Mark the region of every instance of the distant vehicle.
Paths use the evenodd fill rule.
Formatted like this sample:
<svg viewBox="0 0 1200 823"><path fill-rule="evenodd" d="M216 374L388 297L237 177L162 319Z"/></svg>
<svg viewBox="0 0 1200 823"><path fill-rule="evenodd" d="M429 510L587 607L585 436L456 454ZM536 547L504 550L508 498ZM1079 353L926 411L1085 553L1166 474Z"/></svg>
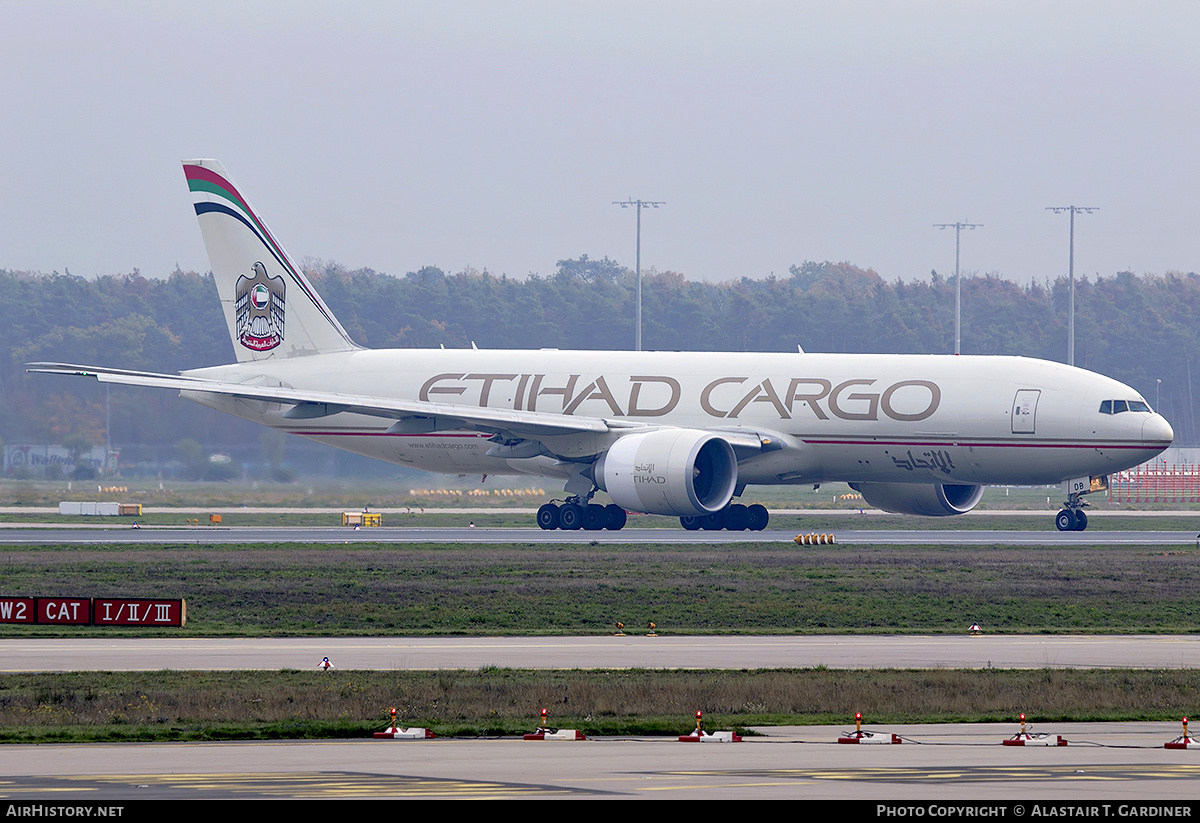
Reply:
<svg viewBox="0 0 1200 823"><path fill-rule="evenodd" d="M934 516L963 514L976 506L988 484L1041 485L1062 483L1066 499L1055 521L1060 531L1086 528L1083 495L1107 487L1107 474L1147 461L1172 444L1172 428L1136 391L1110 378L1058 363L1017 357L780 353L687 353L532 350L369 350L356 345L216 160L196 160L183 163L238 362L168 375L64 364L31 364L30 371L91 376L102 382L178 389L184 398L279 430L374 458L435 472L549 476L563 481L566 501L543 504L536 518L544 529L622 529L627 510L677 516L685 528L764 529L769 519L765 507L735 502L749 486L846 481L872 505L893 512ZM597 491L606 491L613 504L591 503Z"/></svg>

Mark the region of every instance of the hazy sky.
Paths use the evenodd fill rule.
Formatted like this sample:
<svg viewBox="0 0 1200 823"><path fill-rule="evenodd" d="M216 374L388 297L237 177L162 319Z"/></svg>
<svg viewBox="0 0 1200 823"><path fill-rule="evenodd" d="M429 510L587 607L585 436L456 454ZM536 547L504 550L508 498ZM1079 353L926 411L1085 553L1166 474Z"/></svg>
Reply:
<svg viewBox="0 0 1200 823"><path fill-rule="evenodd" d="M954 269L954 236L932 225L967 220L984 226L963 234L962 268L1025 281L1066 274L1069 219L1044 208L1072 204L1101 209L1076 221L1076 273L1200 271L1198 125L1200 5L1194 2L952 1L709 2L694 0L329 2L0 0L0 146L4 148L0 211L0 268L94 275L140 270L151 277L208 266L179 160L217 156L295 259L314 257L399 275L429 264L451 272L471 267L517 276L553 273L557 260L585 254L634 266L635 216L611 203L630 198L665 201L663 208L643 213L643 265L709 281L782 274L803 260L849 261L894 281Z"/></svg>

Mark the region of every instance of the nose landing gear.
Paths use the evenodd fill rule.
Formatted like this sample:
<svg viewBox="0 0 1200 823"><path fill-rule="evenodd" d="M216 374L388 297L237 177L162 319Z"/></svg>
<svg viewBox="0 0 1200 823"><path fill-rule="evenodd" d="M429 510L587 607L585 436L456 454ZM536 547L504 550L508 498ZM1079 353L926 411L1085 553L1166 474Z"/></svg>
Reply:
<svg viewBox="0 0 1200 823"><path fill-rule="evenodd" d="M1108 475L1073 479L1064 483L1064 489L1067 493L1067 499L1063 504L1063 508L1058 513L1055 520L1056 527L1060 531L1082 531L1086 529L1088 520L1087 516L1083 509L1089 504L1082 500L1083 495L1098 491L1106 491L1109 487L1109 480Z"/></svg>

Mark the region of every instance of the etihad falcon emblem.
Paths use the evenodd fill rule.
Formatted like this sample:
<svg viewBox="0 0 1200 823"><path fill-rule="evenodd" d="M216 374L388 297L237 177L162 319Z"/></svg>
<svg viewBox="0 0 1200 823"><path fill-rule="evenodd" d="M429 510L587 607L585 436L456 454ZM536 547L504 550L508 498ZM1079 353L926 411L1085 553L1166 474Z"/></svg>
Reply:
<svg viewBox="0 0 1200 823"><path fill-rule="evenodd" d="M236 326L239 343L254 351L267 351L276 347L282 342L284 330L285 302L284 298L285 288L284 280L280 277L269 277L263 264L257 261L253 266L253 277L240 276L236 284L235 303Z"/></svg>

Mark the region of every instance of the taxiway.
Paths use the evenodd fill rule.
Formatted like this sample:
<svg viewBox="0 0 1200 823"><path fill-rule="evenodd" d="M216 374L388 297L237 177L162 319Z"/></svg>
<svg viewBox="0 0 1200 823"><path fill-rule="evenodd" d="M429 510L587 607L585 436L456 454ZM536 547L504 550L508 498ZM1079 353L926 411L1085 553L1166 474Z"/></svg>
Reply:
<svg viewBox="0 0 1200 823"><path fill-rule="evenodd" d="M978 816L1065 816L1067 806L1097 810L1086 816L1120 817L1118 806L1192 807L1200 775L1200 750L1165 750L1162 744L1178 735L1177 723L1048 723L1029 731L1050 741L1067 740L1068 746L1012 747L1001 744L1020 730L1016 723L920 726L867 726L882 736L900 735L901 745L838 745L837 738L853 730L853 720L845 727L767 727L737 743L680 743L671 738L614 738L566 742L534 742L515 739L441 739L413 741L297 741L266 743L208 743L0 746L0 792L7 805L38 802L63 806L143 800L270 799L573 799L708 800L823 799L840 801L840 812L875 813L863 800L920 802L923 817L966 816L929 808L952 803L963 808L994 800L1007 806ZM681 734L690 731L683 716Z"/></svg>

